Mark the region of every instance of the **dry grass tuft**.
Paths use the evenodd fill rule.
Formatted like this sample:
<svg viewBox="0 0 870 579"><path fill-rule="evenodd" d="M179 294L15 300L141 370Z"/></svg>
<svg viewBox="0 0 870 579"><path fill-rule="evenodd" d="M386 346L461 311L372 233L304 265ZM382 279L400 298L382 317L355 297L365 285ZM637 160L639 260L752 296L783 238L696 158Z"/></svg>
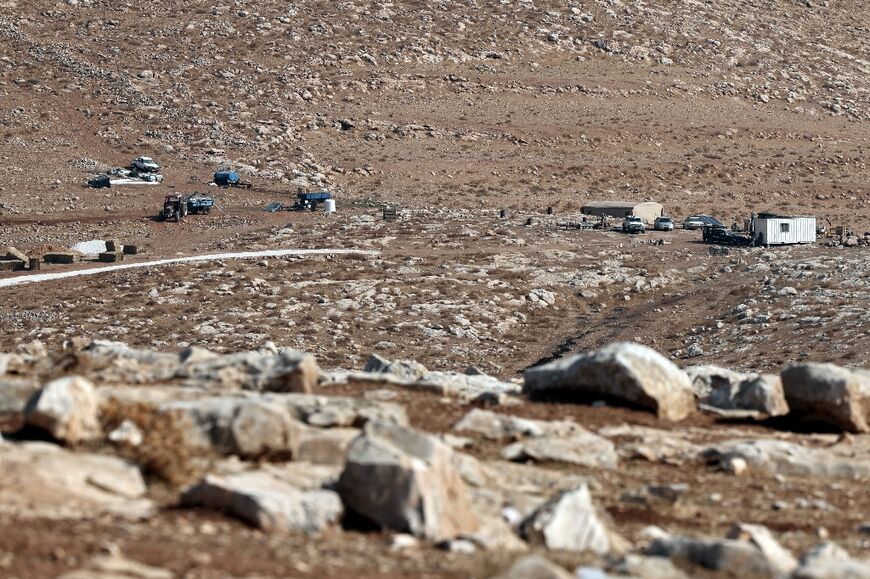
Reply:
<svg viewBox="0 0 870 579"><path fill-rule="evenodd" d="M136 446L127 444L123 446L124 454L131 460L139 464L147 475L153 476L177 488L190 483L204 473L210 458L205 452L192 448L187 442L177 416L164 412L160 412L153 406L142 402L127 403L112 399L101 407L101 416L104 429L107 433L116 428L125 420L131 420L143 433L143 442Z"/></svg>

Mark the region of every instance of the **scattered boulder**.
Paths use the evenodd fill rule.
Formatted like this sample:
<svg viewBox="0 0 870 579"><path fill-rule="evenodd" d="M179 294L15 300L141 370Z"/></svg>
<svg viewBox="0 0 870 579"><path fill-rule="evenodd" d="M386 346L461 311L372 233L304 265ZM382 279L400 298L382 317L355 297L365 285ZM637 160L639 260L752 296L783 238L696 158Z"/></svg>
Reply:
<svg viewBox="0 0 870 579"><path fill-rule="evenodd" d="M4 499L0 504L0 511L18 516L56 518L90 518L108 514L129 518L145 518L153 512L153 503L145 498L146 486L139 468L130 462L112 456L70 452L56 445L42 442L0 443L0 486L4 491Z"/></svg>
<svg viewBox="0 0 870 579"><path fill-rule="evenodd" d="M825 422L845 431L857 433L870 432L870 370L852 370L831 364L821 364L809 363L791 366L783 371L781 376L786 399L791 410L790 416L809 420Z"/></svg>
<svg viewBox="0 0 870 579"><path fill-rule="evenodd" d="M769 416L779 416L787 414L789 409L784 396L781 379L778 375L766 374L742 373L714 366L689 366L685 370L692 383L693 389L700 402L717 409L730 410L743 410L755 412Z"/></svg>
<svg viewBox="0 0 870 579"><path fill-rule="evenodd" d="M766 439L756 440L735 440L718 443L702 450L700 456L710 462L725 466L736 459L744 460L750 467L764 470L772 474L807 476L842 477L850 478L870 474L870 455L840 454L833 449L808 447L782 440Z"/></svg>
<svg viewBox="0 0 870 579"><path fill-rule="evenodd" d="M555 549L579 552L589 551L599 554L605 554L622 549L623 540L610 530L600 517L594 505L587 484L582 484L576 488L559 493L541 505L521 523L519 529L521 536L533 545L543 545L550 549Z"/></svg>
<svg viewBox="0 0 870 579"><path fill-rule="evenodd" d="M761 551L776 575L788 574L798 567L798 561L789 551L782 547L767 528L761 525L737 523L731 529L727 535L728 539L747 541L753 545Z"/></svg>
<svg viewBox="0 0 870 579"><path fill-rule="evenodd" d="M317 383L318 373L317 363L312 355L287 348L279 348L276 353L266 349L225 355L214 358L201 359L193 361L189 360L178 370L177 376L190 379L196 383L218 385L223 388L237 388L260 391L310 393Z"/></svg>
<svg viewBox="0 0 870 579"><path fill-rule="evenodd" d="M285 482L271 472L250 471L225 476L209 475L182 494L181 501L182 506L199 506L226 512L263 530L272 532L290 530L311 533L320 533L328 524L338 520L343 511L338 494L328 490L303 491Z"/></svg>
<svg viewBox="0 0 870 579"><path fill-rule="evenodd" d="M695 402L688 376L665 357L646 347L635 343L613 343L599 350L574 356L529 369L525 373L524 393L534 397L556 396L562 400L591 399L598 397L618 400L653 410L661 418L673 421L682 420L694 410Z"/></svg>
<svg viewBox="0 0 870 579"><path fill-rule="evenodd" d="M653 539L646 554L686 560L709 569L730 573L735 575L759 577L782 577L797 568L797 560L780 545L765 527L757 525L736 525L729 533L729 538L721 539L692 538L665 534Z"/></svg>
<svg viewBox="0 0 870 579"><path fill-rule="evenodd" d="M244 457L253 457L268 453L287 453L294 457L299 450L302 437L303 423L320 428L360 426L371 420L407 424L407 417L402 407L396 404L345 397L316 396L305 394L263 394L241 393L237 395L217 396L188 400L169 401L159 406L160 412L174 415L184 435L186 444L192 448L225 454L237 454Z"/></svg>
<svg viewBox="0 0 870 579"><path fill-rule="evenodd" d="M441 541L476 531L479 525L466 488L453 464L453 450L436 438L405 427L379 422L368 422L363 433L351 443L348 449L345 468L340 477L337 488L346 506L363 517L383 527L436 541Z"/></svg>
<svg viewBox="0 0 870 579"><path fill-rule="evenodd" d="M417 381L427 374L428 371L424 365L412 360L399 360L391 361L376 354L371 355L363 369L363 372L390 374L400 379L408 381Z"/></svg>
<svg viewBox="0 0 870 579"><path fill-rule="evenodd" d="M266 401L252 400L242 402L237 408L229 427L232 451L243 457L257 457L270 452L288 452L295 455L302 429L302 424L291 418L287 409L277 404Z"/></svg>
<svg viewBox="0 0 870 579"><path fill-rule="evenodd" d="M70 376L57 379L47 384L29 401L25 414L26 423L47 431L56 439L71 443L98 438L101 432L98 416L98 403L93 384L84 378L77 376Z"/></svg>
<svg viewBox="0 0 870 579"><path fill-rule="evenodd" d="M453 430L461 432L475 432L491 439L514 439L522 437L565 436L583 429L575 423L566 421L547 421L537 420L496 413L491 411L476 408L471 410L458 422L454 425Z"/></svg>
<svg viewBox="0 0 870 579"><path fill-rule="evenodd" d="M560 462L592 467L607 468L616 468L618 461L618 457L614 444L610 441L591 432L582 429L567 437L552 436L533 438L516 442L503 449L501 454L503 458L513 461Z"/></svg>
<svg viewBox="0 0 870 579"><path fill-rule="evenodd" d="M360 434L360 430L355 428L330 428L326 429L316 428L304 428L301 432L293 454L295 460L314 464L331 465L343 465L347 450L351 442Z"/></svg>

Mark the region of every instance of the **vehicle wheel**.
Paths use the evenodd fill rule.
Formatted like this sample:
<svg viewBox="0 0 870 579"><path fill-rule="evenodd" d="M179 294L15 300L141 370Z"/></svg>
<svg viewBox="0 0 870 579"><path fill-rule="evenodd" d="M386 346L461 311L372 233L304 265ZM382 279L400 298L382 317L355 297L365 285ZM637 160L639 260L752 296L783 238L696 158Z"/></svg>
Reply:
<svg viewBox="0 0 870 579"><path fill-rule="evenodd" d="M175 222L179 222L180 220L181 215L179 211L175 211L173 216L175 221Z"/></svg>
<svg viewBox="0 0 870 579"><path fill-rule="evenodd" d="M211 207L205 207L203 210L203 211L205 214L209 214L211 210Z"/></svg>

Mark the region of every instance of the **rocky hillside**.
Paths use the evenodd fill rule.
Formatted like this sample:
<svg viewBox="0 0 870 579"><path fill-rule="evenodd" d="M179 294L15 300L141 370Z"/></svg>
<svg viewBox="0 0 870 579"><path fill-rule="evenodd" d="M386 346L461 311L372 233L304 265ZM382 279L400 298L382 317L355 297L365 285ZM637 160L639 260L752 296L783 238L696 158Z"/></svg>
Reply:
<svg viewBox="0 0 870 579"><path fill-rule="evenodd" d="M568 577L578 565L580 576L691 577L865 577L870 571L866 560L868 496L864 491L870 471L870 373L826 364L793 364L779 374L740 373L713 366L679 368L650 348L622 342L531 369L521 381L501 381L476 370L431 372L417 362L372 357L362 369L322 370L308 353L276 347L222 355L194 346L176 354L134 349L118 342L97 341L48 352L37 343L0 358L3 430L0 514L0 559L8 576L108 577L119 569L131 577L170 577L283 576L381 576ZM34 561L14 546L37 531L43 544L59 542L53 556ZM64 538L67 525L75 525L77 539ZM154 535L170 531L174 547ZM802 434L808 425L832 434Z"/></svg>
<svg viewBox="0 0 870 579"><path fill-rule="evenodd" d="M331 186L356 199L376 198L403 204L497 204L516 208L558 204L575 208L590 198L632 197L661 199L676 216L703 211L730 216L767 209L828 214L843 221L855 218L850 208L867 205L868 35L861 1L667 2L654 5L619 1L572 3L542 1L402 3L328 2L187 3L74 1L60 2L6 0L0 30L5 49L0 65L2 182L5 212L103 210L105 198L80 189L87 176L102 166L125 164L131 155L146 153L163 160L173 188L207 181L213 169L232 163L262 187ZM109 211L125 213L134 201L110 203Z"/></svg>

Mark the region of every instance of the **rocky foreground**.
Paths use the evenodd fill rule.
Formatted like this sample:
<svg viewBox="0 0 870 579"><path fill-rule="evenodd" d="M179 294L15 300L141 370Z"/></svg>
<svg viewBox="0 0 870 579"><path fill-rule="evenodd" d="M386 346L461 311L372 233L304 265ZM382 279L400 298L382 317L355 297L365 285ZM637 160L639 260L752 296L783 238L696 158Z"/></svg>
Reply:
<svg viewBox="0 0 870 579"><path fill-rule="evenodd" d="M521 381L502 381L469 367L464 373L432 371L415 362L372 357L363 370L322 370L311 355L269 344L255 351L221 355L193 346L176 355L131 348L120 342L71 342L61 351L48 352L38 342L0 357L0 425L7 439L0 446L0 516L5 522L101 520L122 529L149 520L151 525L188 509L216 511L244 522L262 537L306 538L312 562L294 568L301 575L326 564L322 550L361 534L375 553L406 561L397 568L436 576L569 577L576 570L579 577L870 577L867 548L870 466L870 372L827 364L791 364L779 374L742 373L712 366L678 367L655 351L633 343L619 343L529 369ZM190 568L152 554L137 562L112 544L96 557L61 557L66 578L117 577L229 576L225 569L208 569L209 557ZM0 563L16 577L16 553L3 551ZM444 561L412 555L443 549ZM216 522L191 533L215 534Z"/></svg>

